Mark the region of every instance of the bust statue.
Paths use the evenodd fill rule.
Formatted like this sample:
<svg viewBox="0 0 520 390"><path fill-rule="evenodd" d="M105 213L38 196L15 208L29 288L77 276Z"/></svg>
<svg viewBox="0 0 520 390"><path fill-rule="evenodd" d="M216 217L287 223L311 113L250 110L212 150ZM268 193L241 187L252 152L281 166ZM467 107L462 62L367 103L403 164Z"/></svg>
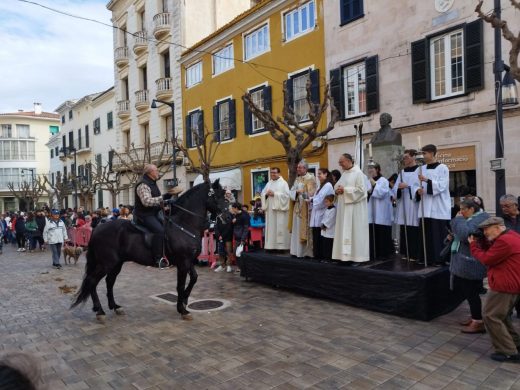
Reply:
<svg viewBox="0 0 520 390"><path fill-rule="evenodd" d="M382 113L380 116L380 124L381 128L379 130L372 138L370 142L375 146L378 145L402 145L402 138L400 133L392 129L390 125L392 121L392 116L388 113Z"/></svg>

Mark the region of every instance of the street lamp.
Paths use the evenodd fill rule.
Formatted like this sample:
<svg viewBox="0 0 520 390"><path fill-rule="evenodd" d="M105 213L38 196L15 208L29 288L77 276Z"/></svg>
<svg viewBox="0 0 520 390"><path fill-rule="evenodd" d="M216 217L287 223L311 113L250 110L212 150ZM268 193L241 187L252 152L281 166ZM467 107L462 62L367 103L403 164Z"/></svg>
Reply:
<svg viewBox="0 0 520 390"><path fill-rule="evenodd" d="M70 146L66 147L67 146L60 148L60 152L64 154L65 157L70 157L72 151L74 159L74 172L72 172L72 173L74 177L73 181L74 197L74 209L77 210L78 203L77 182L77 156L76 154L77 150L74 146Z"/></svg>
<svg viewBox="0 0 520 390"><path fill-rule="evenodd" d="M501 38L501 31L500 27L495 27L494 38L495 64L494 62L495 84L496 112L495 141L495 160L491 160L492 168L495 172L495 200L496 214L500 214L500 197L506 193L506 180L505 175L504 152L503 117L503 106L518 104L517 92L514 80L509 73L509 67L503 63L502 57ZM494 12L497 18L501 18L501 0L494 0ZM503 79L501 73L506 72Z"/></svg>
<svg viewBox="0 0 520 390"><path fill-rule="evenodd" d="M151 104L151 108L157 108L157 102L164 104L170 107L172 114L171 113L172 121L172 128L173 158L173 162L172 164L173 172L172 187L176 187L178 185L178 181L176 173L176 159L177 149L175 143L176 138L175 127L174 115L175 109L175 102L168 102L160 100L153 99Z"/></svg>
<svg viewBox="0 0 520 390"><path fill-rule="evenodd" d="M34 168L29 168L31 169L21 169L21 173L22 179L24 178L25 174L25 172L30 172L31 174L32 185L34 185L35 180L34 173Z"/></svg>

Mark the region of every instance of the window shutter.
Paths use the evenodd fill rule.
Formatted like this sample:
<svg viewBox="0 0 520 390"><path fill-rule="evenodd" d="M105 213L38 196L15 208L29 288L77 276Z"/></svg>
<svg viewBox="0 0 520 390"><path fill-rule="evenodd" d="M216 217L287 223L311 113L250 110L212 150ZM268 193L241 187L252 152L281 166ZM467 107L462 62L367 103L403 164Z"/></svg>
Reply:
<svg viewBox="0 0 520 390"><path fill-rule="evenodd" d="M230 99L228 105L229 103L229 119L230 133L231 139L236 138L236 104L235 99Z"/></svg>
<svg viewBox="0 0 520 390"><path fill-rule="evenodd" d="M464 29L465 49L465 70L466 92L471 92L479 90L484 87L484 64L483 29L483 22L480 18L474 21L465 25Z"/></svg>
<svg viewBox="0 0 520 390"><path fill-rule="evenodd" d="M192 148L192 137L190 125L190 114L188 114L185 118L186 140L186 147L190 148L191 146Z"/></svg>
<svg viewBox="0 0 520 390"><path fill-rule="evenodd" d="M213 128L215 133L214 134L214 139L216 142L220 142L220 134L219 129L220 131L219 120L219 106L218 104L214 106L213 107Z"/></svg>
<svg viewBox="0 0 520 390"><path fill-rule="evenodd" d="M293 88L293 80L291 79L287 79L289 80L284 81L284 88L286 92L287 96L286 97L288 107L292 110L294 109L294 105Z"/></svg>
<svg viewBox="0 0 520 390"><path fill-rule="evenodd" d="M243 101L244 109L244 126L245 134L248 135L252 134L252 114L246 101Z"/></svg>
<svg viewBox="0 0 520 390"><path fill-rule="evenodd" d="M199 143L202 143L204 139L204 123L203 110L200 110L199 112L200 114L198 120L199 139Z"/></svg>
<svg viewBox="0 0 520 390"><path fill-rule="evenodd" d="M343 92L343 81L341 75L341 68L337 68L330 71L330 95L334 101L334 105L338 111L340 119L343 119L345 116L344 97Z"/></svg>
<svg viewBox="0 0 520 390"><path fill-rule="evenodd" d="M263 92L264 107L264 111L268 111L272 113L272 88L271 86L267 86L263 88Z"/></svg>
<svg viewBox="0 0 520 390"><path fill-rule="evenodd" d="M112 169L113 164L114 150L110 150L108 153L108 158L109 172L110 172L114 171Z"/></svg>
<svg viewBox="0 0 520 390"><path fill-rule="evenodd" d="M366 78L366 88L367 110L367 114L373 113L379 111L378 81L378 55L369 57L365 60Z"/></svg>
<svg viewBox="0 0 520 390"><path fill-rule="evenodd" d="M90 146L89 141L89 126L87 125L85 125L85 146L88 148Z"/></svg>
<svg viewBox="0 0 520 390"><path fill-rule="evenodd" d="M418 103L427 102L429 99L429 92L428 63L427 48L428 46L426 38L418 41L412 42L411 46L412 56L412 89L413 103Z"/></svg>
<svg viewBox="0 0 520 390"><path fill-rule="evenodd" d="M340 0L340 10L341 26L360 17L363 16L363 0Z"/></svg>
<svg viewBox="0 0 520 390"><path fill-rule="evenodd" d="M319 73L319 69L316 69L310 72L311 92L311 101L315 104L320 104L320 94Z"/></svg>

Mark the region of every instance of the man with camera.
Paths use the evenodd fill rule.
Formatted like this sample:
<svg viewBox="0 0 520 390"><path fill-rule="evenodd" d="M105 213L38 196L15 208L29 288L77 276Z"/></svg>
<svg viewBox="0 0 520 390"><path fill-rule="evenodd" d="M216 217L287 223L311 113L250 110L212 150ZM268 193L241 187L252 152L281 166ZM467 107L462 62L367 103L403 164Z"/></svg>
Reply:
<svg viewBox="0 0 520 390"><path fill-rule="evenodd" d="M491 359L502 362L515 362L520 363L520 336L513 327L510 314L514 306L520 298L520 234L506 228L503 218L497 217L490 217L480 224L479 228L483 230L487 243L477 239L473 234L469 239L472 256L486 266L489 285L490 289L483 312L483 318L486 329L490 336L495 352L491 355Z"/></svg>

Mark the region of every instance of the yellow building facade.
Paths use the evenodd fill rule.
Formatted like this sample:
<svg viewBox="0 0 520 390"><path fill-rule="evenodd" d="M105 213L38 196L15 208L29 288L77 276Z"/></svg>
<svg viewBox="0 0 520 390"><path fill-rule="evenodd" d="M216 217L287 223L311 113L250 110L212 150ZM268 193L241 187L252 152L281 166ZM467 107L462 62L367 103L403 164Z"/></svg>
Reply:
<svg viewBox="0 0 520 390"><path fill-rule="evenodd" d="M183 138L188 147L194 147L196 133L219 131L220 143L217 153L212 163L212 175L223 178L223 184L238 191L240 200L248 203L268 179L269 168L280 167L283 178L288 179L288 169L284 149L249 111L241 97L248 91L258 105L270 110L275 118L281 116L284 102L283 91L286 84L290 103L301 123L305 123L308 116L306 84L310 79L312 100L316 102L323 98L325 83L324 36L321 0L300 1L274 0L261 2L200 42L186 50L181 57L183 84L182 112L184 117ZM315 146L308 149L305 157L312 170L327 166L327 150ZM319 125L321 129L326 128L326 116ZM194 175L187 180L197 182ZM191 151L195 157L195 149Z"/></svg>

